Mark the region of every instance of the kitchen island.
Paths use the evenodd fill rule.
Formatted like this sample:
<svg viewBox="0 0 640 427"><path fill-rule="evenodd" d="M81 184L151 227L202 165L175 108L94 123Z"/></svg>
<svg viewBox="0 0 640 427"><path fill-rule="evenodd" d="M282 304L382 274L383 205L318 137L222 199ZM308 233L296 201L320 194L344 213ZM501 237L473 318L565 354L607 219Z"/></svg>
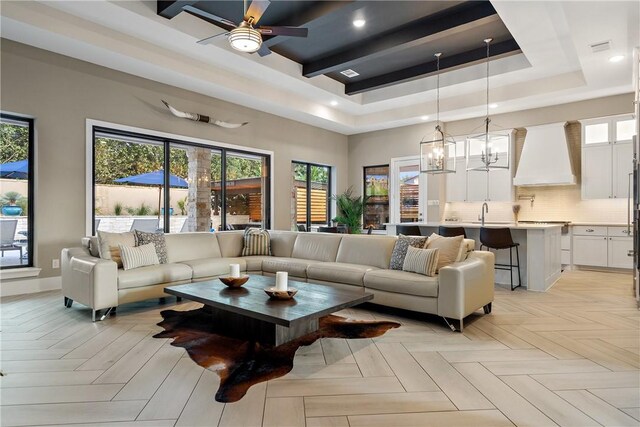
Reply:
<svg viewBox="0 0 640 427"><path fill-rule="evenodd" d="M519 243L520 267L522 284L527 290L543 292L549 289L559 278L561 271L561 224L534 224L485 222L485 228L510 228L514 242ZM397 235L396 226L419 226L422 235L428 236L432 233L437 233L439 226L464 227L466 231L467 237L476 241L476 250L480 245L479 234L481 226L479 222L466 223L465 222L434 222L392 223L386 225L388 235ZM496 270L496 283L503 285L510 285L509 270ZM496 254L496 263L509 264L509 250L492 251ZM514 285L517 285L517 272L514 268Z"/></svg>

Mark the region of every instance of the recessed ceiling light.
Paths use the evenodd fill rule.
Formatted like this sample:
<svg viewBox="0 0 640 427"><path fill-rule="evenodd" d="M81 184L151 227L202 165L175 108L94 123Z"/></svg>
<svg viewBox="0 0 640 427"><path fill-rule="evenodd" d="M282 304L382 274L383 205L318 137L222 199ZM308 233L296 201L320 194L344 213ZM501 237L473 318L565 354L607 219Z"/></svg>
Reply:
<svg viewBox="0 0 640 427"><path fill-rule="evenodd" d="M355 71L351 69L347 69L340 72L342 74L346 76L347 77L351 78L361 75Z"/></svg>
<svg viewBox="0 0 640 427"><path fill-rule="evenodd" d="M353 20L353 25L358 28L360 28L364 26L366 22L364 19L357 19Z"/></svg>
<svg viewBox="0 0 640 427"><path fill-rule="evenodd" d="M494 103L493 103L488 106L492 109L494 109L498 107L498 104Z"/></svg>
<svg viewBox="0 0 640 427"><path fill-rule="evenodd" d="M609 58L609 60L610 62L614 63L622 61L625 57L624 55L616 55Z"/></svg>
<svg viewBox="0 0 640 427"><path fill-rule="evenodd" d="M428 115L424 115L420 117L421 119L421 120L425 121L429 119L429 116Z"/></svg>
<svg viewBox="0 0 640 427"><path fill-rule="evenodd" d="M338 101L334 100L333 100L330 102L331 106L336 106L338 105Z"/></svg>

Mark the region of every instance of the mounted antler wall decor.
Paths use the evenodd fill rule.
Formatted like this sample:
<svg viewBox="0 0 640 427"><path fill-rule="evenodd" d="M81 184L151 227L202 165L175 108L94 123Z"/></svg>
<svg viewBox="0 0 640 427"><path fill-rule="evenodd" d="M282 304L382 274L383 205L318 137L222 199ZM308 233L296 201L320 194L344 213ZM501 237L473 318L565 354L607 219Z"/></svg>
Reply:
<svg viewBox="0 0 640 427"><path fill-rule="evenodd" d="M169 104L166 101L162 100L163 104L168 108L173 115L180 118L184 118L189 120L202 122L225 128L233 129L241 127L249 123L248 122L240 123L233 123L217 120L211 117L194 113L183 112L173 107Z"/></svg>

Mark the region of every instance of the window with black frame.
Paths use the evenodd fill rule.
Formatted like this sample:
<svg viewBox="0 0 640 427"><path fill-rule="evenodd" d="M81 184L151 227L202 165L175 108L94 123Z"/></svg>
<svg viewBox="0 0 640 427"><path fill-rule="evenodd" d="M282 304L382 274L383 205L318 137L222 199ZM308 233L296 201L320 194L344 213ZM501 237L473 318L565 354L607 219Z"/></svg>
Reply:
<svg viewBox="0 0 640 427"><path fill-rule="evenodd" d="M376 230L383 230L386 228L385 223L389 222L389 196L388 192L389 170L389 165L379 165L377 166L370 166L364 167L364 185L363 194L367 197L365 205L363 224L365 229L371 226Z"/></svg>
<svg viewBox="0 0 640 427"><path fill-rule="evenodd" d="M310 231L312 227L329 225L331 221L331 167L327 166L300 162L292 162L292 179L293 185L291 206L292 218L292 227L300 231Z"/></svg>
<svg viewBox="0 0 640 427"><path fill-rule="evenodd" d="M0 118L0 186L1 190L0 199L1 210L0 217L0 269L10 268L29 267L33 266L33 218L34 146L33 142L34 132L34 120L1 113Z"/></svg>
<svg viewBox="0 0 640 427"><path fill-rule="evenodd" d="M136 229L149 232L164 231L173 233L195 231L215 231L229 229L240 229L250 226L269 228L270 155L200 144L95 127L94 135L94 231L124 232Z"/></svg>

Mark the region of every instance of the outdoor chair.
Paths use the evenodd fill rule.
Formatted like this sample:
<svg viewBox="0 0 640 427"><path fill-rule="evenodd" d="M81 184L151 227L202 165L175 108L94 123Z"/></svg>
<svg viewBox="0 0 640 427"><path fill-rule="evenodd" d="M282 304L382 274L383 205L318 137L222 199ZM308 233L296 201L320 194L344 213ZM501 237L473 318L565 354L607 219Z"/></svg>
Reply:
<svg viewBox="0 0 640 427"><path fill-rule="evenodd" d="M322 227L318 227L318 232L331 233L338 233L338 227L320 226Z"/></svg>
<svg viewBox="0 0 640 427"><path fill-rule="evenodd" d="M305 232L307 231L306 228L305 224L298 224L297 226L297 230L300 232Z"/></svg>
<svg viewBox="0 0 640 427"><path fill-rule="evenodd" d="M4 251L10 251L15 250L20 251L20 257L22 260L23 254L23 246L15 244L15 236L18 220L16 219L11 219L9 220L0 220L0 248L1 256L4 257Z"/></svg>
<svg viewBox="0 0 640 427"><path fill-rule="evenodd" d="M94 219L94 231L97 235L97 233L101 219L97 218L98 219Z"/></svg>
<svg viewBox="0 0 640 427"><path fill-rule="evenodd" d="M130 231L136 230L145 232L156 233L159 227L158 228L159 223L158 219L154 217L155 218L138 218L134 219L133 223L130 229Z"/></svg>

